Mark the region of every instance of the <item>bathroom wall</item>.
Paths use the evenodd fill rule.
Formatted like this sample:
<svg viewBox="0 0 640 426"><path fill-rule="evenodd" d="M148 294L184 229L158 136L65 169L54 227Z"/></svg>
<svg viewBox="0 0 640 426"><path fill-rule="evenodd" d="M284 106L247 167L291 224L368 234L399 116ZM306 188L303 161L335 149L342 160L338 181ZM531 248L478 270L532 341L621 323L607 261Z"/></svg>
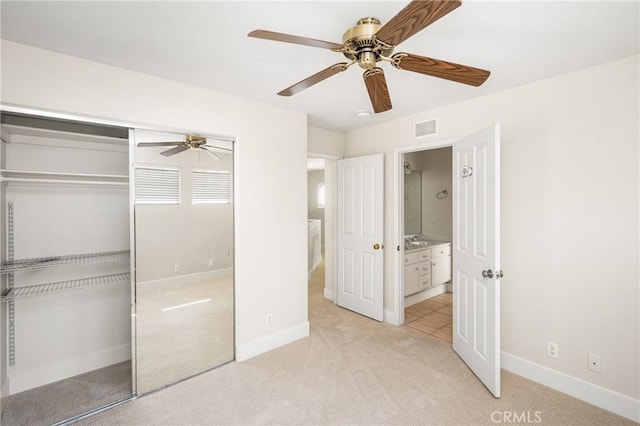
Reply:
<svg viewBox="0 0 640 426"><path fill-rule="evenodd" d="M441 241L452 241L452 208L451 185L451 148L447 147L426 151L422 151L405 154L405 160L410 163L412 171L421 171L421 205L421 233L429 239ZM436 194L445 189L449 195L443 199L437 199ZM411 233L404 229L406 234ZM405 228L407 227L407 222L405 222Z"/></svg>
<svg viewBox="0 0 640 426"><path fill-rule="evenodd" d="M324 170L314 170L308 172L308 190L307 194L308 200L308 219L317 219L321 220L322 230L321 234L322 240L322 247L324 250L325 244L325 208L319 208L317 201L318 186L320 183L324 183Z"/></svg>
<svg viewBox="0 0 640 426"><path fill-rule="evenodd" d="M451 176L452 154L451 148L442 148L426 151L421 153L422 160L421 164L422 176L422 233L430 239L441 241L451 241L452 237L452 217ZM443 199L436 198L436 194L445 189L449 195Z"/></svg>

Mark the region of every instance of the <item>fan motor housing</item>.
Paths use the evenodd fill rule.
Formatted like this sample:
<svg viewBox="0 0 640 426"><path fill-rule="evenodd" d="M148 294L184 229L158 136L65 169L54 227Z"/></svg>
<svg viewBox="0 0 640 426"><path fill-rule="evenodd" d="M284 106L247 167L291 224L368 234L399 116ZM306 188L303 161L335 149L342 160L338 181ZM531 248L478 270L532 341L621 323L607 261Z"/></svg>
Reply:
<svg viewBox="0 0 640 426"><path fill-rule="evenodd" d="M358 20L355 26L348 29L343 36L343 45L349 50L343 54L351 60L359 60L359 65L363 68L369 68L373 67L380 53L386 56L391 55L393 48L380 51L379 44L374 40L374 36L382 26L380 21L376 18L372 17L366 17Z"/></svg>

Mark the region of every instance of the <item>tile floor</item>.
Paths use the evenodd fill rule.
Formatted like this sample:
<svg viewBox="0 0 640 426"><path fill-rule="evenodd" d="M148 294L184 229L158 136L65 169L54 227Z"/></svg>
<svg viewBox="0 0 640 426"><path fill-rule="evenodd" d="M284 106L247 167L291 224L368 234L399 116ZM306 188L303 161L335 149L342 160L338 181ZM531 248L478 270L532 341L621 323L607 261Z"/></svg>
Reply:
<svg viewBox="0 0 640 426"><path fill-rule="evenodd" d="M446 342L452 345L452 306L453 298L451 293L444 293L442 294L405 308L405 321L404 325L426 334L433 336Z"/></svg>

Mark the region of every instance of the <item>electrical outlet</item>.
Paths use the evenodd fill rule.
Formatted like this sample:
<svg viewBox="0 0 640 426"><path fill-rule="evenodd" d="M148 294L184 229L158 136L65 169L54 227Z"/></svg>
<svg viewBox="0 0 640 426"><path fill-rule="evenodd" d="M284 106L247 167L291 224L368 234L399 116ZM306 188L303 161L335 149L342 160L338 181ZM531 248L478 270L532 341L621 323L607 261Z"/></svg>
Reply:
<svg viewBox="0 0 640 426"><path fill-rule="evenodd" d="M272 314L267 314L266 319L266 324L268 325L272 325Z"/></svg>
<svg viewBox="0 0 640 426"><path fill-rule="evenodd" d="M548 341L547 344L547 356L551 357L552 358L558 359L558 354L559 348L558 344L550 341Z"/></svg>
<svg viewBox="0 0 640 426"><path fill-rule="evenodd" d="M602 372L601 371L601 361L600 356L597 355L589 352L588 357L588 369L598 373Z"/></svg>
<svg viewBox="0 0 640 426"><path fill-rule="evenodd" d="M208 265L209 267L213 267L214 265L214 261L213 259L209 259L208 261Z"/></svg>
<svg viewBox="0 0 640 426"><path fill-rule="evenodd" d="M181 265L177 264L175 265L174 266L174 272L178 273L179 272L181 271Z"/></svg>

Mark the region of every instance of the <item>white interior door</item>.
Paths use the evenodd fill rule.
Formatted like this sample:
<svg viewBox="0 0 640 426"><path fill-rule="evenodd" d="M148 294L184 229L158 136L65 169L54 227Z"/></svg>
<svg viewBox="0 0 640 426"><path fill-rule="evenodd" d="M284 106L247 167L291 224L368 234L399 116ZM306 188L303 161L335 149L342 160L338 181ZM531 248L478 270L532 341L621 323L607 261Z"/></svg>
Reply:
<svg viewBox="0 0 640 426"><path fill-rule="evenodd" d="M338 284L337 305L380 321L383 321L383 185L384 157L382 153L368 156L338 160L337 199L338 252L337 257L337 268Z"/></svg>
<svg viewBox="0 0 640 426"><path fill-rule="evenodd" d="M485 385L496 397L500 396L500 212L499 180L500 152L500 141L499 124L455 142L453 148L453 292L454 296L453 319L453 348Z"/></svg>

